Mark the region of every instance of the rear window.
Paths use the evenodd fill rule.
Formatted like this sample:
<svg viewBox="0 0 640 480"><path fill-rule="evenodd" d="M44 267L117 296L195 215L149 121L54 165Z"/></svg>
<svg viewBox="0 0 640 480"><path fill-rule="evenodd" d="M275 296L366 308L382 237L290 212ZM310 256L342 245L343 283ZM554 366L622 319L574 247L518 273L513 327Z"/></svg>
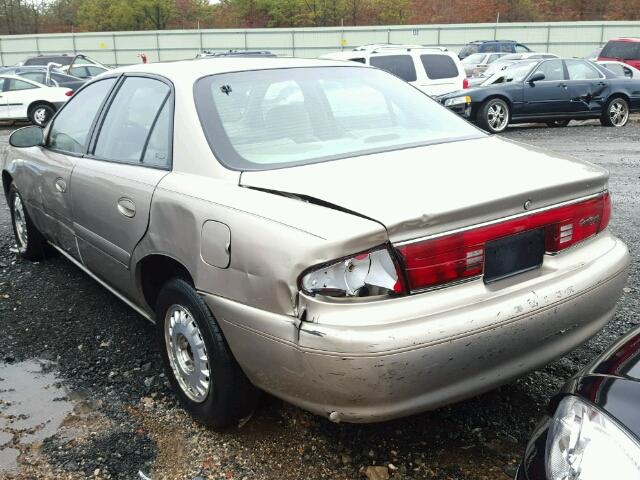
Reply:
<svg viewBox="0 0 640 480"><path fill-rule="evenodd" d="M424 94L396 77L374 68L346 67L295 68L249 71L212 75L196 81L194 93L197 112L208 142L220 162L234 170L264 170L345 158L482 136L477 129ZM434 157L424 161L436 161Z"/></svg>
<svg viewBox="0 0 640 480"><path fill-rule="evenodd" d="M46 65L51 62L56 63L63 65L67 65L71 64L73 57L69 56L62 56L58 57L35 57L25 60L24 65Z"/></svg>
<svg viewBox="0 0 640 480"><path fill-rule="evenodd" d="M602 50L599 57L614 58L618 58L626 60L640 60L640 42L629 42L609 41Z"/></svg>
<svg viewBox="0 0 640 480"><path fill-rule="evenodd" d="M412 57L408 55L388 55L384 56L370 57L370 63L371 65L391 73L408 82L416 81L417 77L414 63Z"/></svg>
<svg viewBox="0 0 640 480"><path fill-rule="evenodd" d="M468 45L461 50L459 54L459 57L463 58L475 53L479 53L479 46L476 44L471 44L473 45Z"/></svg>
<svg viewBox="0 0 640 480"><path fill-rule="evenodd" d="M427 75L432 80L457 77L459 74L457 66L451 57L445 55L425 54L420 56L421 61Z"/></svg>

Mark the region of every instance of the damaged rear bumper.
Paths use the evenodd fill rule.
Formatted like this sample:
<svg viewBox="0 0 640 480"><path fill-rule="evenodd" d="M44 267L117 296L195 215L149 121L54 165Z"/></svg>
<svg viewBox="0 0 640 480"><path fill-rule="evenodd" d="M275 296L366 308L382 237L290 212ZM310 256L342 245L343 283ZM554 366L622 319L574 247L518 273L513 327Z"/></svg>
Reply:
<svg viewBox="0 0 640 480"><path fill-rule="evenodd" d="M616 302L626 281L629 256L626 246L606 231L594 238L557 256L548 256L540 269L487 285L478 280L430 292L389 300L348 302L328 301L301 295L300 310L305 312L304 319L267 312L212 295L202 294L220 324L236 358L253 383L267 391L294 404L337 421L374 422L412 414L466 398L493 388L557 358L584 342L604 326L613 315Z"/></svg>

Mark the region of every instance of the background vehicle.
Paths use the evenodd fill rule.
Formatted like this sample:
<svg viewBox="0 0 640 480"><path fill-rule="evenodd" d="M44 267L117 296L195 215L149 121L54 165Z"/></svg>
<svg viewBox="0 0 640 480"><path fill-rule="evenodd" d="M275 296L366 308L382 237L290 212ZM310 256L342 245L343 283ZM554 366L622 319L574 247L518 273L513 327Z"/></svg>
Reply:
<svg viewBox="0 0 640 480"><path fill-rule="evenodd" d="M616 38L609 41L602 49L598 57L599 61L612 60L621 61L634 67L640 69L640 38Z"/></svg>
<svg viewBox="0 0 640 480"><path fill-rule="evenodd" d="M68 88L75 92L75 91L86 83L86 79L82 79L69 75L62 71L57 69L49 69L48 67L34 66L19 66L17 67L12 67L0 68L0 74L7 74L16 75L20 77L29 79L41 84L49 86L54 86Z"/></svg>
<svg viewBox="0 0 640 480"><path fill-rule="evenodd" d="M237 56L246 57L276 57L276 55L269 51L263 50L247 51L237 50L221 51L204 50L197 54L195 58L198 59L198 58L227 57L239 57Z"/></svg>
<svg viewBox="0 0 640 480"><path fill-rule="evenodd" d="M582 480L611 478L622 479L640 479L640 418L637 413L640 400L640 329L635 329L617 342L606 352L566 383L559 393L549 401L548 413L536 428L528 444L515 480L556 480L570 478Z"/></svg>
<svg viewBox="0 0 640 480"><path fill-rule="evenodd" d="M373 66L389 72L410 83L429 95L439 95L464 88L468 85L464 68L457 56L443 47L424 47L409 45L372 45L360 47L351 51L334 53L322 55L321 59L348 60Z"/></svg>
<svg viewBox="0 0 640 480"><path fill-rule="evenodd" d="M479 76L470 78L469 81L469 87L485 84L487 79L495 75L509 66L520 61L541 59L548 58L560 58L555 54L549 53L529 52L531 53L506 54L500 58L491 63Z"/></svg>
<svg viewBox="0 0 640 480"><path fill-rule="evenodd" d="M442 103L490 132L496 133L502 131L511 123L543 122L550 126L566 126L571 119L599 118L602 125L620 127L627 123L630 113L640 111L640 80L632 80L618 77L607 69L583 59L549 59L540 61L524 60L511 66L492 77L490 84L438 97Z"/></svg>
<svg viewBox="0 0 640 480"><path fill-rule="evenodd" d="M183 404L198 420L218 427L238 421L259 398L254 385L333 421L372 422L407 415L473 396L547 363L590 338L610 320L628 275L629 254L625 245L607 230L611 210L607 170L482 133L402 80L379 69L349 63L287 58L229 58L209 62L198 60L130 66L100 77L79 91L45 129L29 126L12 133L2 164L2 177L20 255L28 259L41 258L44 241L52 242L60 252L149 319L154 319L168 376Z"/></svg>
<svg viewBox="0 0 640 480"><path fill-rule="evenodd" d="M81 54L66 54L46 55L42 54L34 57L27 58L23 63L24 66L39 65L47 65L50 63L56 63L61 65L60 69L73 76L83 79L88 79L96 76L109 70L109 68L85 55Z"/></svg>
<svg viewBox="0 0 640 480"><path fill-rule="evenodd" d="M528 47L513 40L477 40L468 43L465 47L463 47L458 56L462 59L474 53L488 53L492 52L515 53L522 53L531 51Z"/></svg>
<svg viewBox="0 0 640 480"><path fill-rule="evenodd" d="M614 73L618 76L637 79L640 79L640 70L627 63L616 61L597 61L597 63L608 69Z"/></svg>
<svg viewBox="0 0 640 480"><path fill-rule="evenodd" d="M488 66L490 64L506 54L507 53L476 53L468 56L463 59L462 62L464 66L467 77L476 76L480 76Z"/></svg>
<svg viewBox="0 0 640 480"><path fill-rule="evenodd" d="M27 119L32 123L39 126L46 125L58 108L66 102L73 93L71 89L59 87L49 87L29 79L14 75L0 74L0 85L2 85L2 92L0 100L0 119Z"/></svg>

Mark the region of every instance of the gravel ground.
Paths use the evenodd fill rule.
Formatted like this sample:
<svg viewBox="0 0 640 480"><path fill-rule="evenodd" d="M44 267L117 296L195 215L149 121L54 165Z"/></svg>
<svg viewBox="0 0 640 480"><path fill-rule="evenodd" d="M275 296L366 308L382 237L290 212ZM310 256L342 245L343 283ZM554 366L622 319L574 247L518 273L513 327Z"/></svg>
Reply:
<svg viewBox="0 0 640 480"><path fill-rule="evenodd" d="M11 250L13 239L5 199L0 200L0 363L17 368L38 362L54 379L43 387L62 391L53 399L72 412L60 423L55 416L29 428L18 428L18 420L28 420L34 413L29 401L10 401L8 391L20 392L22 387L4 383L0 364L0 478L138 478L138 470L153 479L223 478L228 479L322 479L384 478L391 472L393 479L505 480L511 478L529 435L552 392L615 339L640 322L639 262L640 250L640 123L630 123L625 129L606 129L589 122L563 129L520 127L507 130L505 137L575 155L610 169L615 211L611 229L627 243L634 257L630 279L613 321L590 342L547 367L489 393L455 405L405 419L373 425L334 424L270 397L244 426L217 433L196 425L177 405L161 369L158 351L152 337L153 327L59 255L40 263L21 262ZM44 439L28 437L46 424L58 432ZM4 146L10 129L0 129L0 144ZM18 467L11 470L11 452L16 452ZM23 378L37 377L25 367ZM24 411L10 415L11 408Z"/></svg>

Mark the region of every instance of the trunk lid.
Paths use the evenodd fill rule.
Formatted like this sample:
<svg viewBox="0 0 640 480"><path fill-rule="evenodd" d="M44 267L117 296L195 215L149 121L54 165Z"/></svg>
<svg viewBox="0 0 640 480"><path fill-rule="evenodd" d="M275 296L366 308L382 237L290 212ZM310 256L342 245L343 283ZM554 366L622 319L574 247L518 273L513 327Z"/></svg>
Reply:
<svg viewBox="0 0 640 480"><path fill-rule="evenodd" d="M399 242L448 231L524 212L527 201L529 211L600 192L607 186L608 172L597 166L497 137L483 138L400 150L284 169L242 173L240 182L242 186L289 193L313 198L375 220L385 226L392 242Z"/></svg>

